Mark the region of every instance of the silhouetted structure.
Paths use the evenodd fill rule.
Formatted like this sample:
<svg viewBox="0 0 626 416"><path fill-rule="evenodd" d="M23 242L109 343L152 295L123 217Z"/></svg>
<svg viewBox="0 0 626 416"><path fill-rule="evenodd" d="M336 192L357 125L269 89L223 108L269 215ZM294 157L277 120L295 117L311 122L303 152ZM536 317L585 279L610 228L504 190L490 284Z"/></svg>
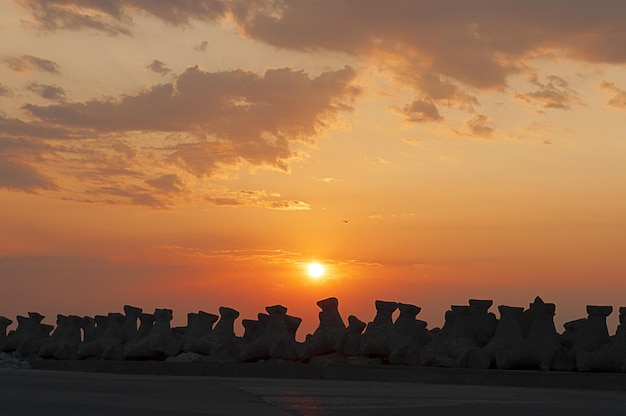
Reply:
<svg viewBox="0 0 626 416"><path fill-rule="evenodd" d="M626 372L626 307L619 308L620 322L615 335L609 335L606 320L613 310L611 306L587 306L587 317L564 323L564 333L558 334L554 324L556 306L537 297L527 308L498 305L499 319L489 311L494 301L470 299L467 305L453 305L446 313L443 328L428 329L428 323L416 318L422 309L418 306L390 301L376 300L376 317L368 325L351 314L346 325L339 311L339 302L335 297L318 301L320 325L304 342L296 342L296 334L302 319L287 314L287 308L281 305L268 306L265 313L259 313L256 320L244 319L242 323L245 331L242 337L235 336L234 326L240 312L231 308L219 307L219 316L205 312L189 313L187 327L171 328L173 310L157 308L152 315L130 305L123 306L124 312L88 317L57 315L56 327L42 323L44 316L30 311L27 316L17 316L17 328L6 333L13 320L0 316L0 365L16 368L29 368L28 361L45 359L66 360L92 359L109 360L163 360L185 362L203 361L226 362L247 362L276 361L308 363L312 365L337 364L360 365L408 365L474 368L524 369L574 371ZM393 319L396 310L400 315Z"/></svg>

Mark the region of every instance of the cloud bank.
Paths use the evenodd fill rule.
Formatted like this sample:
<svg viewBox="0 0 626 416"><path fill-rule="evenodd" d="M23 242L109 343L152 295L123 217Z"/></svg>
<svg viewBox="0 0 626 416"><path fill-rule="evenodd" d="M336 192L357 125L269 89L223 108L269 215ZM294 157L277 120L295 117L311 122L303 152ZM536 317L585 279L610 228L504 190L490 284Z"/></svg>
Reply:
<svg viewBox="0 0 626 416"><path fill-rule="evenodd" d="M353 83L356 73L350 66L311 78L306 72L289 68L270 69L261 74L240 70L213 72L194 66L177 75L172 82L153 85L134 94L77 102L66 100L65 92L50 85L31 83L27 88L39 96L59 102L48 105L26 104L22 107L32 121L0 117L0 138L9 141L21 140L22 147L47 156L34 160L10 148L0 149L4 176L23 177L23 181L5 179L0 186L27 191L59 189L52 184L59 182L37 173L42 169L61 175L71 175L83 184L79 195L74 193L67 197L87 202L128 203L162 208L190 198L189 183L212 178L223 170L246 164L288 171L290 161L299 155L292 149L295 143L310 144L344 112L352 110L351 103L361 92ZM252 205L275 209L307 209L308 203L261 194L232 197L232 190L207 189L203 200L219 204L232 199L234 205Z"/></svg>

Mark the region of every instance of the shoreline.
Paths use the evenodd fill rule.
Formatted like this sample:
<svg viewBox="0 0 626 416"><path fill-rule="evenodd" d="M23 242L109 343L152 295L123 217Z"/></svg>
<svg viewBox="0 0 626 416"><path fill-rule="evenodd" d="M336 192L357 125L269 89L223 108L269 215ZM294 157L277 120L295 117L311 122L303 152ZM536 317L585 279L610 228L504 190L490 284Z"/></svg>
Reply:
<svg viewBox="0 0 626 416"><path fill-rule="evenodd" d="M437 384L527 387L616 391L626 391L626 373L569 372L528 370L468 369L380 365L374 366L363 366L344 364L315 365L292 363L214 363L200 362L188 363L157 361L64 360L33 360L29 362L34 370L103 373L134 375L221 377L293 379L314 380L373 381Z"/></svg>

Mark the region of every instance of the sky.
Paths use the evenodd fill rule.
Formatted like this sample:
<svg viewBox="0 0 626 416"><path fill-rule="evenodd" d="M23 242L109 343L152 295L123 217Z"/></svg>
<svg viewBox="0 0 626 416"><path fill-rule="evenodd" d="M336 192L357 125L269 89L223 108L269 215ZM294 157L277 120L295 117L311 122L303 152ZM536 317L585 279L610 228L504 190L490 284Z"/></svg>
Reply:
<svg viewBox="0 0 626 416"><path fill-rule="evenodd" d="M228 306L240 311L242 319L252 319L267 306L281 303L302 320L299 339L317 327L317 300L336 296L345 321L351 313L367 323L375 316L375 299L416 304L430 327L440 326L448 306L467 304L468 299L492 299L495 305L526 306L537 296L557 305L555 321L560 332L563 323L586 316L585 305L613 305L612 326L617 322L617 308L626 305L626 117L626 3L621 0L491 0L387 1L359 0L154 0L0 0L0 314L11 318L36 310L54 324L56 314L94 315L121 311L124 305L174 309L174 325L186 325L186 313ZM315 279L306 272L310 262L324 265L324 275Z"/></svg>

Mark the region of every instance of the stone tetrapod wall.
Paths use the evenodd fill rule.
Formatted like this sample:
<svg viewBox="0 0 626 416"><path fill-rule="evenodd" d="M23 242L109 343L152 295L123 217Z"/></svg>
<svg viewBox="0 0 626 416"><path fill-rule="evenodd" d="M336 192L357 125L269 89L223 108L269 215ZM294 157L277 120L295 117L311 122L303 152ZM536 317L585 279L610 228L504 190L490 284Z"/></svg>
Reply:
<svg viewBox="0 0 626 416"><path fill-rule="evenodd" d="M56 326L43 323L44 316L34 312L17 317L17 328L6 333L13 320L0 316L0 359L14 367L19 367L21 360L162 360L184 362L296 362L313 364L400 365L468 368L529 369L596 372L626 372L626 307L619 308L620 323L614 336L609 334L605 320L612 312L612 306L587 306L587 317L565 323L563 333L558 333L554 325L555 305L537 297L527 308L498 305L499 318L490 311L492 300L469 300L468 305L454 305L446 312L444 327L429 329L427 322L416 319L422 308L414 305L380 300L375 302L376 315L372 322L366 323L351 314L346 323L339 312L337 298L319 300L319 325L313 334L308 334L304 342L296 342L296 333L302 320L287 313L287 308L281 305L269 306L254 319L243 319L244 334L239 338L233 329L240 312L226 307L220 307L217 315L205 312L189 313L186 327L171 327L173 314L171 309L157 309L152 313L144 313L141 308L126 305L123 311L89 317L57 315Z"/></svg>

